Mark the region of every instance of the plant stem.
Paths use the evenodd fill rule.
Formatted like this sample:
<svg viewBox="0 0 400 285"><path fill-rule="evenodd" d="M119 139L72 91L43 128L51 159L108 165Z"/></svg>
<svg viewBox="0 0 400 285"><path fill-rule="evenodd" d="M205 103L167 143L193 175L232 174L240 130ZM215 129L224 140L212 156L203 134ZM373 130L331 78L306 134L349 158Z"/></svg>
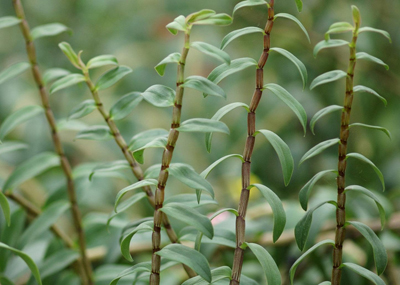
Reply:
<svg viewBox="0 0 400 285"><path fill-rule="evenodd" d="M44 107L47 120L51 130L53 142L56 151L60 158L61 165L67 181L67 189L75 228L77 232L79 243L79 248L80 254L84 268L86 280L82 280L84 284L93 285L92 270L90 262L86 255L86 244L85 237L82 225L81 213L79 209L75 190L70 163L65 155L58 132L56 126L56 122L51 108L49 102L49 97L44 85L40 71L37 63L35 47L30 34L30 29L26 19L21 0L12 0L17 17L21 20L20 27L25 40L27 53L32 69L33 76L39 91L43 107Z"/></svg>
<svg viewBox="0 0 400 285"><path fill-rule="evenodd" d="M152 244L153 248L152 261L150 280L150 285L156 285L160 284L160 269L161 257L155 253L160 250L161 238L161 224L164 214L159 210L163 207L164 197L164 192L169 175L168 171L173 154L175 146L179 136L179 131L175 130L180 126L181 118L181 112L184 90L182 86L184 82L184 74L186 59L189 51L190 43L190 26L185 33L185 40L182 52L178 65L176 88L176 95L173 110L172 121L166 147L164 150L162 157L162 166L159 175L157 188L155 194L154 230L152 236Z"/></svg>
<svg viewBox="0 0 400 285"><path fill-rule="evenodd" d="M349 134L349 125L352 105L353 97L353 89L354 71L356 63L356 45L358 33L359 23L355 23L352 40L350 44L350 53L349 62L346 79L346 89L344 103L344 109L341 116L340 139L338 161L338 171L337 184L338 194L337 199L336 222L337 222L335 234L335 246L333 252L333 265L331 281L332 285L340 285L342 269L341 270L343 248L343 244L345 237L345 224L346 220L345 211L346 194L344 192L346 185L345 178L347 162L346 158L347 152L347 145Z"/></svg>
<svg viewBox="0 0 400 285"><path fill-rule="evenodd" d="M258 68L256 71L256 86L250 105L247 121L248 130L246 142L243 155L244 162L242 164L242 189L238 209L238 215L236 219L236 246L232 270L232 278L230 282L231 285L239 285L243 262L244 249L241 247L245 240L245 218L250 194L248 188L250 186L251 164L251 159L255 142L255 113L263 92L263 69L269 56L270 42L270 35L274 22L274 0L271 0L268 7L268 19L264 30L265 32L263 50L258 63Z"/></svg>

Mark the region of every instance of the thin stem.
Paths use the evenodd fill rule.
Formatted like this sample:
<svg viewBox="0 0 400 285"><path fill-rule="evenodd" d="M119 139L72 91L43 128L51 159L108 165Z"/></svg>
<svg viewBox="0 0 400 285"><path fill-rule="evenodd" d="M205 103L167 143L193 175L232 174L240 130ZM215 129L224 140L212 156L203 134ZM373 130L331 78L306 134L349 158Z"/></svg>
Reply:
<svg viewBox="0 0 400 285"><path fill-rule="evenodd" d="M338 161L338 166L337 187L338 191L336 217L335 246L333 252L333 265L331 281L332 285L340 285L342 269L341 269L343 249L343 243L345 239L345 228L346 216L345 209L346 195L344 192L346 185L345 178L347 162L346 158L347 152L347 146L349 135L349 125L353 99L354 71L356 63L356 46L359 24L355 23L352 40L350 44L350 54L346 80L346 89L344 103L344 110L341 117L340 138Z"/></svg>
<svg viewBox="0 0 400 285"><path fill-rule="evenodd" d="M160 269L161 257L156 254L160 249L161 239L161 221L165 215L159 210L163 207L164 197L164 192L169 175L168 171L175 147L177 141L179 136L179 131L175 130L180 126L182 104L184 92L184 87L182 87L184 80L184 73L187 55L188 55L190 43L190 27L185 34L185 42L178 66L176 88L176 95L173 110L172 121L166 147L164 150L162 157L162 166L159 175L157 188L155 194L155 198L154 227L152 237L153 254L152 255L152 265L150 279L150 285L156 285L160 284Z"/></svg>
<svg viewBox="0 0 400 285"><path fill-rule="evenodd" d="M84 284L92 285L93 284L92 270L90 262L86 255L86 243L82 223L81 213L77 201L70 163L65 155L58 132L56 126L56 122L51 108L49 102L49 97L44 85L40 71L37 63L35 47L30 34L30 29L26 19L22 4L20 0L12 0L17 17L21 20L20 27L26 43L26 51L31 65L33 76L39 91L43 107L44 107L47 120L50 127L54 146L56 151L60 158L61 165L67 181L67 189L75 228L77 232L79 243L79 249L85 272L85 280L82 280Z"/></svg>
<svg viewBox="0 0 400 285"><path fill-rule="evenodd" d="M263 93L263 69L269 57L270 41L270 34L273 27L274 11L274 0L271 0L268 7L268 19L264 30L265 32L263 50L258 63L258 68L256 71L256 86L250 105L247 121L248 130L246 142L243 155L244 162L242 164L242 189L238 209L238 215L236 219L236 246L232 270L232 278L229 285L239 285L243 262L244 250L241 246L245 241L245 220L248 204L250 192L247 188L250 186L251 164L251 159L255 142L255 124L256 120L255 113Z"/></svg>

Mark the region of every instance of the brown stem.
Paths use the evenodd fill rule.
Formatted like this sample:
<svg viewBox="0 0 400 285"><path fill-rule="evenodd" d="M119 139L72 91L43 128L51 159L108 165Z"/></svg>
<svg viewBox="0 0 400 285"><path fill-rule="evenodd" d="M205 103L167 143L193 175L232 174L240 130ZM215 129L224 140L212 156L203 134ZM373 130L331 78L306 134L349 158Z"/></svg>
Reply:
<svg viewBox="0 0 400 285"><path fill-rule="evenodd" d="M251 159L255 142L255 113L263 93L263 69L269 56L270 42L270 35L274 22L274 0L271 0L268 9L268 19L265 28L263 51L258 62L258 68L256 71L256 86L250 105L247 122L248 128L247 138L244 150L243 157L244 161L242 165L242 189L238 209L238 215L236 219L236 246L232 270L232 278L229 285L239 285L243 262L244 249L241 247L245 240L245 220L250 192L248 189L250 185L251 165Z"/></svg>
<svg viewBox="0 0 400 285"><path fill-rule="evenodd" d="M178 65L176 88L176 95L173 110L172 121L166 147L162 156L162 166L159 175L157 188L155 194L154 227L152 237L153 254L152 255L152 266L150 278L150 285L156 285L160 284L160 269L161 257L156 254L160 249L161 241L161 222L164 216L165 216L160 209L163 207L164 197L164 192L169 175L168 171L173 154L175 146L179 136L179 131L175 130L180 126L181 118L181 111L184 91L184 87L182 87L184 80L184 74L186 59L189 51L190 41L190 27L185 34L185 41L182 53Z"/></svg>
<svg viewBox="0 0 400 285"><path fill-rule="evenodd" d="M344 108L341 117L340 137L338 161L338 166L337 187L338 191L336 217L335 246L333 252L333 265L331 281L332 285L340 285L342 269L341 269L343 249L343 243L345 239L345 221L346 223L345 209L346 195L344 191L346 186L345 178L347 162L346 158L347 152L347 146L349 134L349 127L352 104L353 99L354 71L356 63L356 46L359 24L355 22L355 28L353 32L352 42L350 44L350 54L349 63L346 80L346 89L344 103Z"/></svg>
<svg viewBox="0 0 400 285"><path fill-rule="evenodd" d="M67 181L67 189L75 228L77 232L79 243L79 249L85 272L86 279L82 283L92 285L93 283L92 270L90 262L86 255L86 244L85 237L82 225L81 213L78 206L70 164L65 155L60 139L56 126L56 122L51 108L49 102L49 97L45 88L39 68L37 63L35 47L30 34L30 29L26 19L22 4L20 0L12 0L17 17L21 20L20 27L26 43L26 50L31 65L33 76L39 91L43 107L44 107L47 120L51 130L53 142L56 151L60 158L60 162Z"/></svg>

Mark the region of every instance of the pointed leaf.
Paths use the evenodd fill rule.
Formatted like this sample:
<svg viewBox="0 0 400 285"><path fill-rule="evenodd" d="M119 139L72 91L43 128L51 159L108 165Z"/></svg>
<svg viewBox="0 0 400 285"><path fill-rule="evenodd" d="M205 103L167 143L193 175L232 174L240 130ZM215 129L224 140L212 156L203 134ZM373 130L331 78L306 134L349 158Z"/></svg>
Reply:
<svg viewBox="0 0 400 285"><path fill-rule="evenodd" d="M63 42L59 44L59 47L69 60L76 68L81 69L79 60L78 56L73 49L70 44L66 42Z"/></svg>
<svg viewBox="0 0 400 285"><path fill-rule="evenodd" d="M323 84L332 82L338 80L347 76L347 73L341 70L334 70L325 73L319 76L313 80L310 86L310 90L311 90L316 87Z"/></svg>
<svg viewBox="0 0 400 285"><path fill-rule="evenodd" d="M223 80L225 78L230 75L243 70L251 66L257 66L257 62L254 59L250 58L241 58L233 60L232 60L230 65L226 64L223 64L217 67L209 74L208 79L217 84Z"/></svg>
<svg viewBox="0 0 400 285"><path fill-rule="evenodd" d="M158 184L157 180L153 179L144 179L126 187L119 191L116 197L114 208L114 210L117 214L118 209L117 207L120 202L120 201L124 195L128 192L141 188L145 186L154 186Z"/></svg>
<svg viewBox="0 0 400 285"><path fill-rule="evenodd" d="M338 22L333 24L332 24L328 30L325 35L326 40L330 39L329 38L329 34L335 34L340 33L351 32L355 29L354 28L350 23L346 22Z"/></svg>
<svg viewBox="0 0 400 285"><path fill-rule="evenodd" d="M319 42L314 48L313 54L315 58L319 52L320 51L323 49L328 48L332 48L347 45L349 45L349 42L344 40L336 39L327 39L329 40L324 40Z"/></svg>
<svg viewBox="0 0 400 285"><path fill-rule="evenodd" d="M27 144L16 141L5 141L7 142L2 142L0 145L0 155L6 153L14 151L28 148L28 146Z"/></svg>
<svg viewBox="0 0 400 285"><path fill-rule="evenodd" d="M206 132L204 133L213 132L219 132L223 133L228 134L230 133L228 128L225 123L211 119L195 118L196 119L191 119L187 120L182 123L181 124L179 128L175 128L180 132Z"/></svg>
<svg viewBox="0 0 400 285"><path fill-rule="evenodd" d="M132 92L123 96L111 107L110 112L110 118L114 120L114 121L123 119L142 101L143 97L142 97L140 92Z"/></svg>
<svg viewBox="0 0 400 285"><path fill-rule="evenodd" d="M391 44L392 42L392 41L389 33L383 30L373 28L369 27L363 27L358 30L358 34L365 32L371 32L378 33L382 35L388 39Z"/></svg>
<svg viewBox="0 0 400 285"><path fill-rule="evenodd" d="M313 134L315 135L314 131L314 127L317 121L324 116L331 113L336 111L343 110L343 106L336 105L332 105L327 107L326 107L317 112L312 118L310 122L310 128Z"/></svg>
<svg viewBox="0 0 400 285"><path fill-rule="evenodd" d="M179 32L177 31L182 31L186 32L187 30L186 18L185 17L181 15L174 19L174 21L165 26L173 35L175 35Z"/></svg>
<svg viewBox="0 0 400 285"><path fill-rule="evenodd" d="M71 74L59 79L53 83L50 89L50 93L54 93L55 92L63 89L77 84L81 82L85 82L86 80L86 78L81 74Z"/></svg>
<svg viewBox="0 0 400 285"><path fill-rule="evenodd" d="M11 214L10 207L8 201L6 197L0 189L0 205L2 209L2 211L4 215L7 225L8 226L10 226L11 220Z"/></svg>
<svg viewBox="0 0 400 285"><path fill-rule="evenodd" d="M59 68L53 68L46 70L43 75L43 80L44 84L47 84L55 80L68 75L72 73L71 72L65 69Z"/></svg>
<svg viewBox="0 0 400 285"><path fill-rule="evenodd" d="M64 32L70 32L71 34L71 29L64 25L60 23L50 23L52 24L47 24L39 26L36 27L31 30L31 34L32 40L36 40L36 39L44 37L53 36L60 34Z"/></svg>
<svg viewBox="0 0 400 285"><path fill-rule="evenodd" d="M22 20L18 18L13 16L6 16L4 17L0 17L0 29L13 26L19 24L21 21Z"/></svg>
<svg viewBox="0 0 400 285"><path fill-rule="evenodd" d="M32 106L27 106L20 109L19 109L7 117L6 118L3 122L0 128L0 139L2 139L16 127L21 124L30 120L35 116L44 112L43 108L40 106L34 105L30 105Z"/></svg>
<svg viewBox="0 0 400 285"><path fill-rule="evenodd" d="M215 83L206 78L205 78L201 76L190 76L186 78L184 82L181 86L184 87L190 88L203 92L204 94L218 96L225 98L226 98L226 94L224 90Z"/></svg>
<svg viewBox="0 0 400 285"><path fill-rule="evenodd" d="M180 58L181 58L181 54L177 52L175 53L171 53L155 66L155 69L157 73L161 76L163 76L165 73L166 65L170 63L175 63L179 64Z"/></svg>
<svg viewBox="0 0 400 285"><path fill-rule="evenodd" d="M299 165L303 163L304 161L313 157L319 154L326 149L332 146L340 143L340 139L338 138L334 138L336 139L332 139L324 141L318 144L305 153L301 159L300 160Z"/></svg>
<svg viewBox="0 0 400 285"><path fill-rule="evenodd" d="M102 90L110 87L116 83L128 74L132 72L132 69L126 66L120 66L108 71L101 76L96 83L96 90Z"/></svg>
<svg viewBox="0 0 400 285"><path fill-rule="evenodd" d="M10 79L18 75L24 71L31 67L31 66L29 63L25 62L19 62L8 67L0 73L0 85L9 79Z"/></svg>
<svg viewBox="0 0 400 285"><path fill-rule="evenodd" d="M204 42L193 42L192 44L191 42L191 47L196 49L201 52L207 55L215 58L227 64L230 64L231 60L229 54L214 46Z"/></svg>
<svg viewBox="0 0 400 285"><path fill-rule="evenodd" d="M303 3L302 0L294 0L298 11L301 12L303 7Z"/></svg>
<svg viewBox="0 0 400 285"><path fill-rule="evenodd" d="M100 55L89 60L86 66L89 69L91 69L103 66L110 65L118 65L118 61L115 56L111 55Z"/></svg>
<svg viewBox="0 0 400 285"><path fill-rule="evenodd" d="M120 203L117 207L115 212L110 214L109 218L107 220L106 226L109 227L110 222L118 215L126 210L130 208L135 204L143 199L147 197L146 193L142 192L138 192L140 193L137 193Z"/></svg>
<svg viewBox="0 0 400 285"><path fill-rule="evenodd" d="M145 131L144 131L133 136L129 143L129 150L132 151L136 149L140 148L157 138L164 137L168 137L169 132L167 130L161 129L153 129Z"/></svg>
<svg viewBox="0 0 400 285"><path fill-rule="evenodd" d="M364 52L358 52L356 55L357 60L360 59L364 59L378 64L384 66L386 70L389 70L389 66L380 59L369 54Z"/></svg>
<svg viewBox="0 0 400 285"><path fill-rule="evenodd" d="M232 273L232 269L227 266L221 266L223 267L216 268L212 270L211 269L212 280L211 284L224 279L230 279ZM196 276L187 280L180 285L209 285L210 283L206 281L200 276Z"/></svg>
<svg viewBox="0 0 400 285"><path fill-rule="evenodd" d="M131 257L130 250L130 244L131 240L136 233L143 232L153 231L154 224L153 223L152 218L151 220L147 219L143 219L134 223L129 229L130 230L125 230L123 234L122 234L120 246L122 255L129 261L133 262L132 255Z"/></svg>
<svg viewBox="0 0 400 285"><path fill-rule="evenodd" d="M378 126L370 125L359 123L354 123L349 125L349 129L351 127L357 126L364 127L370 129L379 130L383 132L391 139L391 135L389 131L389 130L386 129L386 128Z"/></svg>
<svg viewBox="0 0 400 285"><path fill-rule="evenodd" d="M192 24L196 25L213 25L224 26L229 25L232 23L232 19L229 15L224 13L220 13L220 14L211 15L211 16L201 20L198 20Z"/></svg>
<svg viewBox="0 0 400 285"><path fill-rule="evenodd" d="M157 107L169 107L174 105L175 97L175 90L169 87L162 85L158 85L158 84L150 87L145 91L141 94L146 101L153 105Z"/></svg>
<svg viewBox="0 0 400 285"><path fill-rule="evenodd" d="M90 174L89 176L89 180L93 180L92 179L95 174L101 175L104 175L104 173L111 172L124 169L130 169L130 167L129 163L125 160L118 160L110 163L106 163L96 167L93 170Z"/></svg>
<svg viewBox="0 0 400 285"><path fill-rule="evenodd" d="M132 150L134 158L141 164L145 163L144 162L144 158L143 156L144 154L144 150L148 148L162 148L164 149L167 144L167 142L168 138L164 137L158 137L151 141L147 143L147 144L140 148Z"/></svg>
<svg viewBox="0 0 400 285"><path fill-rule="evenodd" d="M78 132L75 138L76 139L96 140L98 140L98 141L111 139L113 137L110 131L108 126L104 126L98 125L100 126L94 126L90 127Z"/></svg>
<svg viewBox="0 0 400 285"><path fill-rule="evenodd" d="M263 0L245 0L247 1L242 1L235 5L234 9L233 10L232 15L234 15L237 10L244 7L254 6L263 5L267 5L267 2Z"/></svg>
<svg viewBox="0 0 400 285"><path fill-rule="evenodd" d="M274 16L274 21L278 18L284 18L289 19L293 21L299 26L306 36L309 42L311 43L310 38L307 31L301 22L294 16L290 14L284 13L279 13Z"/></svg>
<svg viewBox="0 0 400 285"><path fill-rule="evenodd" d="M384 281L378 276L374 273L356 264L350 263L343 263L341 267L348 268L353 271L369 280L375 284L378 285L385 285Z"/></svg>
<svg viewBox="0 0 400 285"><path fill-rule="evenodd" d="M135 274L139 274L143 272L151 272L151 262L142 262L140 263L135 265L135 266L128 268L124 270L120 273L112 280L111 279L110 285L117 285L120 279L127 276Z"/></svg>
<svg viewBox="0 0 400 285"><path fill-rule="evenodd" d="M290 182L294 167L294 163L292 155L290 150L286 143L277 135L274 133L268 130L260 130L255 133L256 136L259 133L263 134L269 142L270 142L277 154L281 164L284 180L285 185L287 186Z"/></svg>
<svg viewBox="0 0 400 285"><path fill-rule="evenodd" d="M245 35L253 33L262 33L263 35L265 34L264 30L258 27L248 27L236 30L235 30L226 35L223 39L221 43L221 50L224 50L227 46L230 43L237 38L242 36Z"/></svg>
<svg viewBox="0 0 400 285"><path fill-rule="evenodd" d="M41 277L45 278L54 274L58 273L62 271L71 264L79 258L79 253L73 250L69 249L64 249L57 251L53 254L45 259L41 266L40 265Z"/></svg>
<svg viewBox="0 0 400 285"><path fill-rule="evenodd" d="M366 92L372 94L378 98L383 102L385 106L387 105L387 101L384 97L380 96L377 92L372 89L365 86L359 85L358 85L354 87L353 90L354 93L361 92Z"/></svg>
<svg viewBox="0 0 400 285"><path fill-rule="evenodd" d="M68 119L69 120L71 120L81 118L89 114L98 107L94 100L90 99L84 101L72 109L69 114Z"/></svg>
<svg viewBox="0 0 400 285"><path fill-rule="evenodd" d="M58 121L56 126L58 131L65 130L80 131L85 129L88 128L88 125L80 121L76 120L71 120L63 119L59 121Z"/></svg>
<svg viewBox="0 0 400 285"><path fill-rule="evenodd" d="M240 158L241 162L243 162L243 156L239 154L229 154L231 155L227 155L219 159L213 163L203 171L200 175L201 176L204 178L208 178L207 177L212 170L219 164L227 159L231 157L235 157Z"/></svg>
<svg viewBox="0 0 400 285"><path fill-rule="evenodd" d="M219 203L213 199L213 198L209 196L204 196L201 200L199 204L197 200L196 194L178 194L180 195L175 195L165 199L164 204L165 205L169 204L170 203L177 203L190 207L195 208L200 207L206 205L216 205Z"/></svg>
<svg viewBox="0 0 400 285"><path fill-rule="evenodd" d="M203 9L201 10L190 14L185 18L186 23L191 24L195 23L197 21L209 18L209 17L214 15L217 13L213 10L209 9Z"/></svg>

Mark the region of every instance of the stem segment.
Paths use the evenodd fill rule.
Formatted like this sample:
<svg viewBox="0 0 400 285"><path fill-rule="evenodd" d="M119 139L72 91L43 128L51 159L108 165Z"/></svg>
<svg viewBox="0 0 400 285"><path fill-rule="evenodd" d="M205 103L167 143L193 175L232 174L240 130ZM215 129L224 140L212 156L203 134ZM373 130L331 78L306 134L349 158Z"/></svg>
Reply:
<svg viewBox="0 0 400 285"><path fill-rule="evenodd" d="M67 181L67 189L75 228L77 232L79 244L79 249L85 273L85 280L82 280L84 284L92 285L93 283L91 264L86 254L86 244L85 237L82 225L81 213L78 206L70 164L64 152L56 126L56 122L51 108L49 102L49 97L44 85L40 71L37 63L35 47L30 34L30 29L26 19L22 4L20 0L12 0L17 17L21 20L20 27L26 43L26 50L31 65L33 76L40 94L41 99L45 112L46 117L51 130L53 143L56 151L60 158L60 162Z"/></svg>
<svg viewBox="0 0 400 285"><path fill-rule="evenodd" d="M245 219L250 192L247 188L250 186L251 164L251 159L255 142L255 124L256 120L255 113L263 93L263 69L269 57L270 41L270 35L274 22L274 0L271 0L268 7L268 19L265 27L264 44L264 48L258 63L258 68L256 71L256 86L250 105L250 110L247 121L248 125L248 133L243 155L244 162L242 164L242 189L238 209L238 215L236 219L236 247L234 257L232 272L232 278L229 285L239 285L243 262L244 249L240 248L245 241Z"/></svg>

